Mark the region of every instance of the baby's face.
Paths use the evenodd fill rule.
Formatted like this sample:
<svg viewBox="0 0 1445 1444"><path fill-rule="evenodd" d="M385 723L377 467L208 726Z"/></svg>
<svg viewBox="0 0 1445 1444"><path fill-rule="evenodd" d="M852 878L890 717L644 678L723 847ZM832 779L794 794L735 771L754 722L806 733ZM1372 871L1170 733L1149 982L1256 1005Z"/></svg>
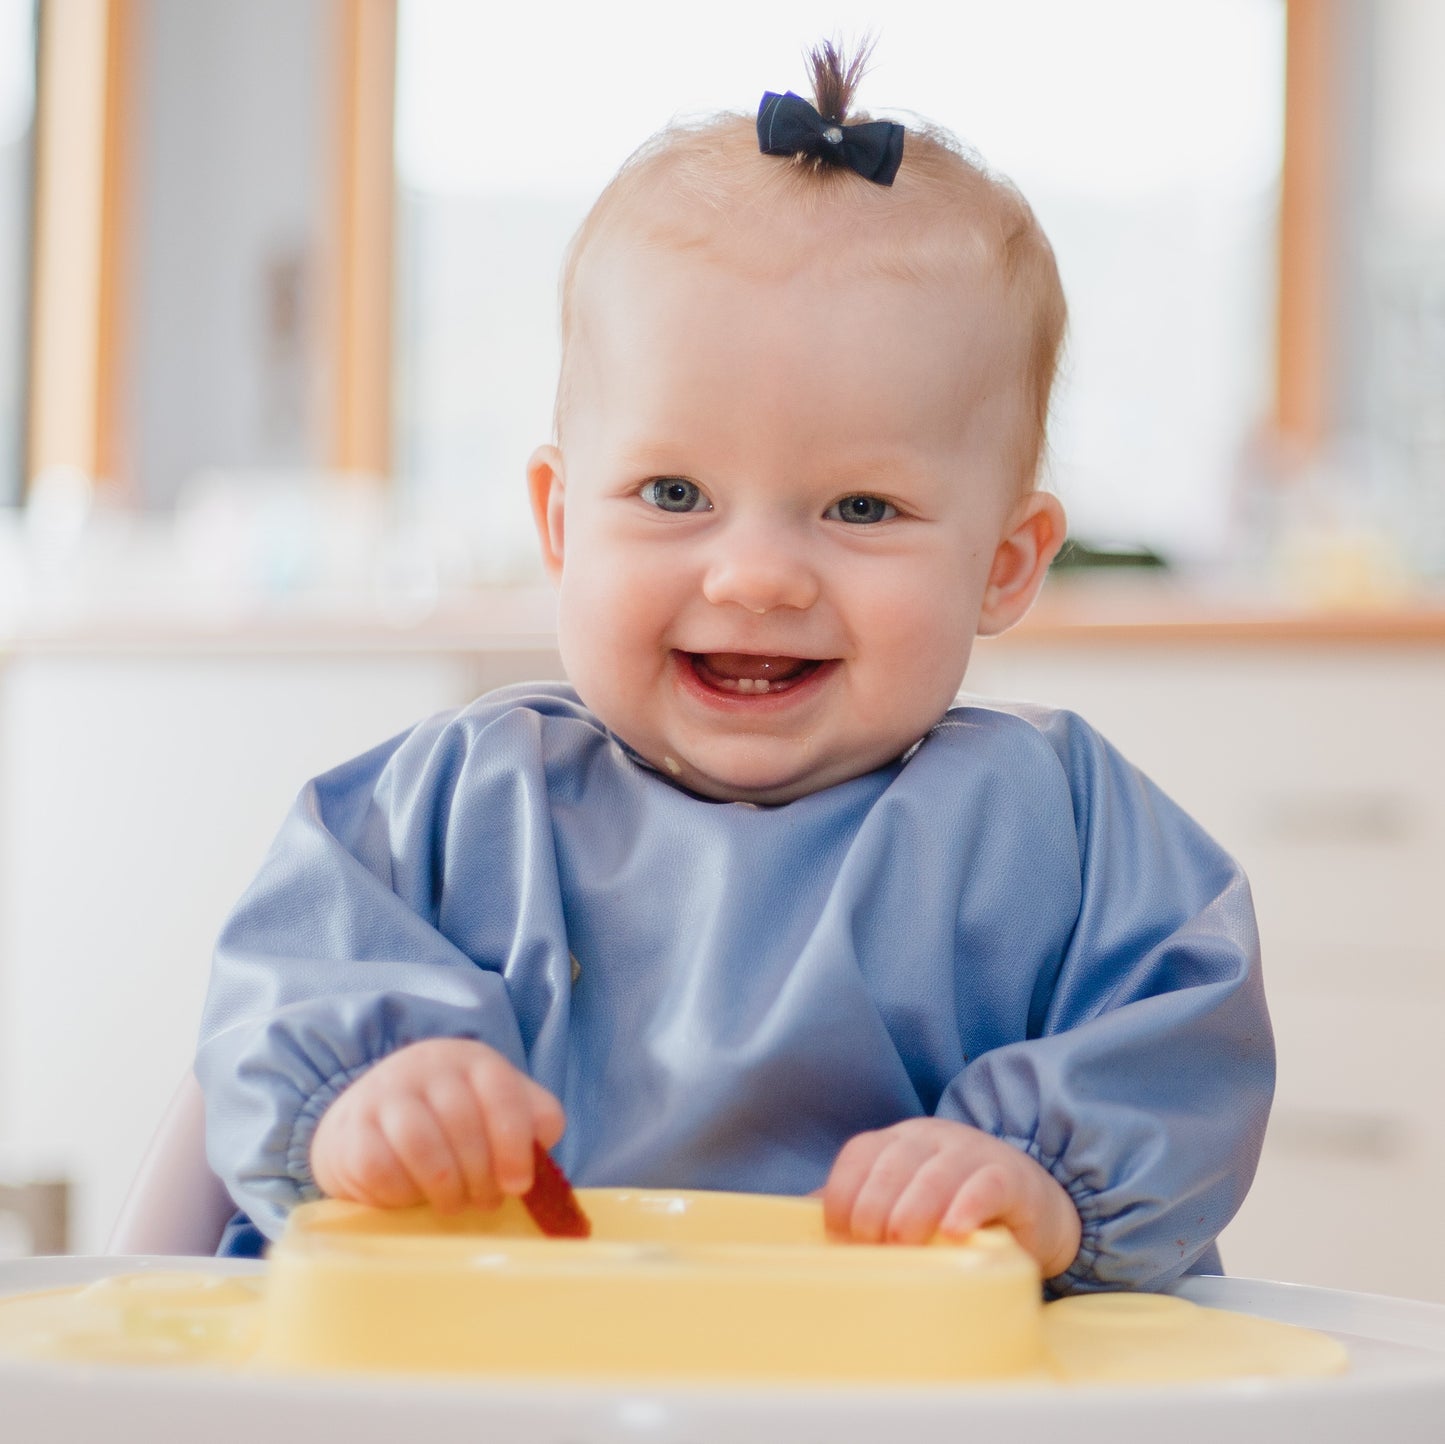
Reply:
<svg viewBox="0 0 1445 1444"><path fill-rule="evenodd" d="M960 686L976 634L1009 625L1020 560L999 545L1026 507L1010 457L1022 387L1016 356L1001 343L997 296L984 287L974 296L903 280L807 270L763 280L698 256L614 248L591 263L583 287L561 446L536 453L530 475L546 561L559 589L560 646L571 682L604 723L659 770L708 798L780 804L879 767L915 744L944 713Z"/></svg>

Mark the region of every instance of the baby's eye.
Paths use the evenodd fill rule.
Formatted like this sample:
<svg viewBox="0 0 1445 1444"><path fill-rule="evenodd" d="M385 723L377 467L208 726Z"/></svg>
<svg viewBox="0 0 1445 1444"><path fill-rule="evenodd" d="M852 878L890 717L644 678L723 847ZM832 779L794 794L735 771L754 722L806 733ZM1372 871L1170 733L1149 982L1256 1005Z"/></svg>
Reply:
<svg viewBox="0 0 1445 1444"><path fill-rule="evenodd" d="M842 498L827 509L824 517L852 523L874 523L887 520L897 515L897 510L893 505L877 497L865 494L854 494Z"/></svg>
<svg viewBox="0 0 1445 1444"><path fill-rule="evenodd" d="M676 513L684 513L711 509L711 505L704 493L695 483L681 478L668 477L651 480L643 485L639 494L643 500L660 509Z"/></svg>

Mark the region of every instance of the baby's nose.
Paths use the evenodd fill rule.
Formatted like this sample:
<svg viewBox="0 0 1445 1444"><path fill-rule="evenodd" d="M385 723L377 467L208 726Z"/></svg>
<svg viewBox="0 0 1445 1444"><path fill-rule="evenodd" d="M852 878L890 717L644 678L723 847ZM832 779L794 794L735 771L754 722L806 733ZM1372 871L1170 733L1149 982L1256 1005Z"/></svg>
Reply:
<svg viewBox="0 0 1445 1444"><path fill-rule="evenodd" d="M702 588L705 598L714 605L735 605L759 615L780 608L805 609L813 605L819 594L819 577L803 546L789 545L784 537L761 537L754 531L721 540L708 562Z"/></svg>

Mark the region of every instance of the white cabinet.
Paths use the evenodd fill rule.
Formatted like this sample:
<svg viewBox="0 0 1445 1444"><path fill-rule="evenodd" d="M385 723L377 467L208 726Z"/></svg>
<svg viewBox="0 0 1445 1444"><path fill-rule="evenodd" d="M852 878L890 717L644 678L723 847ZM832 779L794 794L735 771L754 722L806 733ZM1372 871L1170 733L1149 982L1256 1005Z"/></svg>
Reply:
<svg viewBox="0 0 1445 1444"><path fill-rule="evenodd" d="M1269 642L1155 644L1139 641L1038 642L1024 635L981 645L967 683L972 690L1069 706L1082 713L1207 827L1246 866L1254 891L1279 1054L1278 1098L1255 1188L1222 1242L1227 1266L1234 1273L1445 1300L1445 1255L1429 1245L1438 1234L1445 1177L1445 948L1438 928L1445 880L1445 648L1435 645Z"/></svg>

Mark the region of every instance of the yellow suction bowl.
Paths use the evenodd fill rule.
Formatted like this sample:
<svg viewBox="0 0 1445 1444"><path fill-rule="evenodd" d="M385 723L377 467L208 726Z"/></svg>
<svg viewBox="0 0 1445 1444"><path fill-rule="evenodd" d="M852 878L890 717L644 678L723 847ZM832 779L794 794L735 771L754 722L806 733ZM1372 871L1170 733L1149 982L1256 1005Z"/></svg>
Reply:
<svg viewBox="0 0 1445 1444"><path fill-rule="evenodd" d="M918 1247L861 1245L828 1241L817 1200L706 1192L579 1189L578 1198L594 1224L591 1239L544 1239L515 1199L497 1210L440 1217L425 1208L384 1212L330 1200L298 1208L270 1259L265 1320L257 1362L274 1368L592 1377L938 1382L1019 1376L1039 1370L1043 1357L1039 1274L1033 1262L1004 1229L983 1229L962 1243Z"/></svg>

